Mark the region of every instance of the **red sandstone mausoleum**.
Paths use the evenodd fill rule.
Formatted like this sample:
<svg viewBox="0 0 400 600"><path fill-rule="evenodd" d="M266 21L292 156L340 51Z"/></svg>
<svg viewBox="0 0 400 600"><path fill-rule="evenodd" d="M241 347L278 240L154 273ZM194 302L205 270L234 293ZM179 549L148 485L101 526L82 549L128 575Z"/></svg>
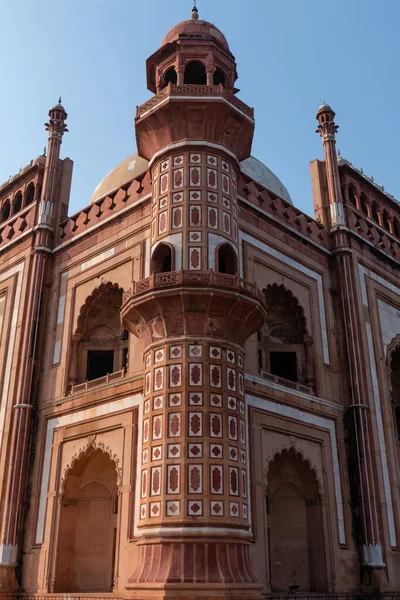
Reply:
<svg viewBox="0 0 400 600"><path fill-rule="evenodd" d="M68 116L60 101L49 111L47 150L0 187L0 595L48 598L82 597L146 600L259 599L272 595L400 592L400 205L391 195L337 154L335 113L326 103L317 110L317 131L322 139L323 159L311 161L314 218L295 208L286 187L270 169L251 155L255 122L253 109L237 96L235 59L223 34L193 11L191 19L174 27L146 63L148 88L154 95L135 112L137 151L116 167L98 185L87 207L68 217L73 161L59 156Z"/></svg>

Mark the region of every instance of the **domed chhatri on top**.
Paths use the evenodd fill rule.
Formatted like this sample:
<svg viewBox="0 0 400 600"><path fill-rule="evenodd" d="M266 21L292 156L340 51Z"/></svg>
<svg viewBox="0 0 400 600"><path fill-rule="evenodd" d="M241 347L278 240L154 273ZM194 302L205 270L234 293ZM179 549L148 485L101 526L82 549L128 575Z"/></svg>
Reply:
<svg viewBox="0 0 400 600"><path fill-rule="evenodd" d="M195 38L207 40L211 38L215 41L219 42L225 49L229 51L229 45L223 33L215 26L212 23L192 17L191 20L183 21L172 28L162 40L161 47L165 46L167 44L175 42L180 38Z"/></svg>

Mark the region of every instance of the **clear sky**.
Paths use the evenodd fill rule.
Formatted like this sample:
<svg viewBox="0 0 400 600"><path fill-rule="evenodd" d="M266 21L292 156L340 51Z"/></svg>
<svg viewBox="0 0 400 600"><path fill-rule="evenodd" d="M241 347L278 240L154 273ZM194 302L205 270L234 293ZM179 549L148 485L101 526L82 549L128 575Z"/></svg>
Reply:
<svg viewBox="0 0 400 600"><path fill-rule="evenodd" d="M200 17L213 23L225 34L238 64L240 98L255 109L256 125L253 153L276 173L287 187L296 206L312 215L312 205L309 164L312 159L323 156L320 138L314 133L316 126L315 113L324 99L335 109L339 126L338 143L342 156L359 166L400 200L399 161L400 120L399 116L400 0L198 0ZM1 82L0 105L0 183L42 152L47 140L44 128L48 111L60 94L68 114L69 133L64 136L62 155L74 159L74 172L70 208L70 215L87 205L97 184L116 165L135 150L133 119L136 107L150 97L145 80L145 60L158 48L165 33L178 22L189 18L192 6L191 0L59 0L0 0L0 66Z"/></svg>

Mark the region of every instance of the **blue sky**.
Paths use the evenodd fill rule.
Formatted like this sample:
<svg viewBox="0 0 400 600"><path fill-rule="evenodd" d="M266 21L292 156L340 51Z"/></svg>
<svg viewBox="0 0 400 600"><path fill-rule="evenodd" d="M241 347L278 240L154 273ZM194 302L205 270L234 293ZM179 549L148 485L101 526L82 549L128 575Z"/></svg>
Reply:
<svg viewBox="0 0 400 600"><path fill-rule="evenodd" d="M226 36L238 64L240 98L255 108L256 124L253 153L277 174L289 190L295 205L311 215L313 210L309 174L309 161L323 156L320 138L314 133L316 126L315 113L324 99L336 110L339 127L338 144L342 155L360 167L400 200L399 159L400 120L398 116L400 39L398 32L400 5L398 0L338 0L328 3L321 0L198 0L199 16L217 25ZM69 133L64 136L62 155L72 158L75 164L70 206L70 215L87 205L97 184L113 167L135 150L133 119L136 107L150 97L145 80L145 61L158 47L165 33L178 22L188 18L192 5L191 0L153 0L149 2L134 0L0 0L0 62L2 82L0 100L0 183L42 152L47 140L44 128L48 110L61 94L68 116Z"/></svg>

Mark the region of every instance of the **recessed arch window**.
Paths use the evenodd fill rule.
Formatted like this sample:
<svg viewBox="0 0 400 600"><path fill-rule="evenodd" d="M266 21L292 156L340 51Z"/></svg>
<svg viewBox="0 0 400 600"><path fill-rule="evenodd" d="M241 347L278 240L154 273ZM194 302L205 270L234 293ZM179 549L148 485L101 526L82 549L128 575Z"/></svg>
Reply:
<svg viewBox="0 0 400 600"><path fill-rule="evenodd" d="M223 71L221 69L217 68L214 73L213 80L214 85L216 85L220 84L225 85L225 75Z"/></svg>
<svg viewBox="0 0 400 600"><path fill-rule="evenodd" d="M160 243L154 251L152 256L151 265L151 271L154 273L162 273L171 272L173 269L173 260L172 249L170 245L164 243Z"/></svg>
<svg viewBox="0 0 400 600"><path fill-rule="evenodd" d="M376 202L373 202L372 204L371 211L372 218L378 225L379 223L378 206Z"/></svg>
<svg viewBox="0 0 400 600"><path fill-rule="evenodd" d="M164 83L166 87L169 83L171 83L177 85L177 75L176 71L174 67L172 67L168 69L164 75Z"/></svg>
<svg viewBox="0 0 400 600"><path fill-rule="evenodd" d="M364 193L362 193L361 196L360 200L361 208L362 212L367 216L369 216L368 205L368 201Z"/></svg>
<svg viewBox="0 0 400 600"><path fill-rule="evenodd" d="M393 232L396 237L400 237L400 225L398 219L394 218L393 223Z"/></svg>
<svg viewBox="0 0 400 600"><path fill-rule="evenodd" d="M22 194L19 190L15 196L14 200L13 209L13 213L15 214L21 210L22 206Z"/></svg>
<svg viewBox="0 0 400 600"><path fill-rule="evenodd" d="M28 205L32 203L34 199L35 193L35 185L32 183L30 183L27 188L26 195L26 200L25 204Z"/></svg>
<svg viewBox="0 0 400 600"><path fill-rule="evenodd" d="M70 384L82 383L102 378L110 374L127 369L128 363L129 333L122 327L120 313L122 302L123 290L116 285L110 284L103 284L90 295L81 310L78 320L78 326L74 336L73 354L71 359L70 378Z"/></svg>
<svg viewBox="0 0 400 600"><path fill-rule="evenodd" d="M382 214L382 219L383 227L388 231L390 231L390 222L389 224L390 218L388 213L385 209Z"/></svg>
<svg viewBox="0 0 400 600"><path fill-rule="evenodd" d="M357 206L356 198L354 186L350 185L348 190L349 200L350 204L355 207Z"/></svg>
<svg viewBox="0 0 400 600"><path fill-rule="evenodd" d="M284 285L273 284L268 286L264 291L265 301L268 316L258 335L258 360L260 369L285 380L314 387L315 383L314 367L311 344L313 340L308 334L304 312L297 299L293 295L291 291L286 289Z"/></svg>
<svg viewBox="0 0 400 600"><path fill-rule="evenodd" d="M207 81L207 76L205 66L201 61L192 61L187 64L185 68L184 79L184 84L189 84L206 85Z"/></svg>
<svg viewBox="0 0 400 600"><path fill-rule="evenodd" d="M1 210L1 218L0 220L3 221L7 220L10 216L10 209L11 211L10 202L8 198L4 203Z"/></svg>
<svg viewBox="0 0 400 600"><path fill-rule="evenodd" d="M235 252L229 243L225 243L218 247L217 252L217 260L218 272L227 274L236 275L237 273L237 257Z"/></svg>

